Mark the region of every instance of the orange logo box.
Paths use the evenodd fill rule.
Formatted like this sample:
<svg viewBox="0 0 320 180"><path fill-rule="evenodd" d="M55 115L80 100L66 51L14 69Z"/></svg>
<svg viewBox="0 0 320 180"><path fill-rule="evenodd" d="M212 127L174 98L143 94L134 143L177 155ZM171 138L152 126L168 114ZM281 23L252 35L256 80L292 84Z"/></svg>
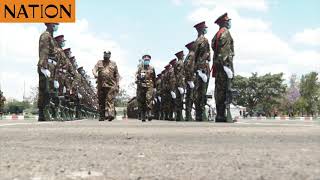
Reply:
<svg viewBox="0 0 320 180"><path fill-rule="evenodd" d="M0 22L13 23L51 23L55 22L58 23L75 22L76 18L76 13L75 0L0 0Z"/></svg>

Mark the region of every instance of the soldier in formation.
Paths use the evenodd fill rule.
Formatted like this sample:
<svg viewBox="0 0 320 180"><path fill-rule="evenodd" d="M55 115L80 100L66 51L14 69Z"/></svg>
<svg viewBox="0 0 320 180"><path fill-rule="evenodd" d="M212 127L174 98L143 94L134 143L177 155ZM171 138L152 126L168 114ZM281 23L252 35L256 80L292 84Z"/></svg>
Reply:
<svg viewBox="0 0 320 180"><path fill-rule="evenodd" d="M216 118L216 122L231 122L232 120L230 112L230 106L232 99L231 81L232 81L234 74L233 62L234 52L234 46L233 39L229 31L231 27L231 19L229 19L228 15L229 14L225 13L214 22L219 26L219 30L216 34L212 40L212 49L214 52L213 65L212 70L213 68L213 75L216 79L215 84L215 95L217 114ZM226 114L226 109L229 111Z"/></svg>
<svg viewBox="0 0 320 180"><path fill-rule="evenodd" d="M197 30L198 35L196 40L189 43L185 46L189 51L185 59L183 51L176 53L176 59L171 60L170 62L161 73L157 75L157 79L153 80L154 85L149 89L156 88L153 99L155 119L165 120L188 121L204 121L208 120L208 113L206 112L207 98L208 98L207 91L210 78L210 72L212 72L212 77L216 79L215 93L216 107L217 111L216 122L232 122L232 118L230 112L230 105L232 101L232 91L231 86L234 73L233 62L234 51L233 40L229 31L231 27L231 21L228 17L227 12L217 19L215 23L219 25L220 29L212 40L211 47L214 53L212 70L210 67L211 58L209 41L205 36L207 33L207 27L205 22L201 22L193 27ZM142 97L140 92L143 88L138 82L137 95L137 99L140 104L150 104L150 100ZM195 120L192 115L193 109L195 110ZM182 113L185 112L185 119ZM156 77L152 75L152 78Z"/></svg>
<svg viewBox="0 0 320 180"><path fill-rule="evenodd" d="M39 59L38 63L39 85L39 95L38 100L39 116L38 120L41 121L64 120L70 120L86 118L95 118L97 111L97 100L91 97L95 97L94 89L90 83L90 79L85 72L79 73L77 70L77 66L75 57L71 57L71 48L64 49L65 43L65 39L63 35L61 35L54 37L54 33L58 30L59 24L57 23L45 23L47 28L45 32L41 34L39 41ZM80 88L84 88L83 92ZM80 99L86 99L83 101Z"/></svg>

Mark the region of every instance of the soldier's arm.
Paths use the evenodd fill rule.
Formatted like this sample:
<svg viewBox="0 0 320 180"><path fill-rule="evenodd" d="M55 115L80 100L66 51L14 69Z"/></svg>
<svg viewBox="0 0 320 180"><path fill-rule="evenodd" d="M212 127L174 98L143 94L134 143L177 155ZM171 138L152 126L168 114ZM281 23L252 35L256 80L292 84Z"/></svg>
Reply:
<svg viewBox="0 0 320 180"><path fill-rule="evenodd" d="M153 69L152 76L153 84L153 88L156 88L156 75L154 67Z"/></svg>
<svg viewBox="0 0 320 180"><path fill-rule="evenodd" d="M117 86L119 87L119 81L120 77L116 63L115 65L114 78L115 76Z"/></svg>
<svg viewBox="0 0 320 180"><path fill-rule="evenodd" d="M224 31L226 32L223 32L219 40L219 45L222 45L218 47L219 49L218 56L217 56L221 62L225 61L226 59L227 58L228 58L230 51L231 50L226 49L224 45L225 43L226 45L226 43L230 37L228 34L228 31Z"/></svg>
<svg viewBox="0 0 320 180"><path fill-rule="evenodd" d="M140 67L139 67L135 75L135 83L138 84L139 80L140 71Z"/></svg>
<svg viewBox="0 0 320 180"><path fill-rule="evenodd" d="M50 36L46 34L42 34L44 35L41 35L39 42L39 62L38 66L41 66L39 67L43 68L47 69L48 67L48 61L50 50Z"/></svg>
<svg viewBox="0 0 320 180"><path fill-rule="evenodd" d="M93 69L92 72L95 78L98 78L98 62Z"/></svg>
<svg viewBox="0 0 320 180"><path fill-rule="evenodd" d="M210 47L209 43L207 39L204 39L206 40L202 43L202 47L204 51L204 53L202 57L203 61L204 60L210 61Z"/></svg>

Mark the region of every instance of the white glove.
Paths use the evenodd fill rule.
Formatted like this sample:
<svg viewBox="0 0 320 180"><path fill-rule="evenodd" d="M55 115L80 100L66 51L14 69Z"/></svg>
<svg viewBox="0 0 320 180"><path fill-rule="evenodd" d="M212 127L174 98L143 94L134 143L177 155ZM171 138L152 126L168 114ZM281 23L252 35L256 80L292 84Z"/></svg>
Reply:
<svg viewBox="0 0 320 180"><path fill-rule="evenodd" d="M66 87L63 87L63 93L66 93L67 91Z"/></svg>
<svg viewBox="0 0 320 180"><path fill-rule="evenodd" d="M159 95L158 99L160 103L161 101L161 97Z"/></svg>
<svg viewBox="0 0 320 180"><path fill-rule="evenodd" d="M79 94L78 92L78 96L81 100L82 96L80 93Z"/></svg>
<svg viewBox="0 0 320 180"><path fill-rule="evenodd" d="M193 81L189 81L187 82L190 88L193 89L195 86Z"/></svg>
<svg viewBox="0 0 320 180"><path fill-rule="evenodd" d="M54 88L57 89L59 88L59 82L55 80L54 83Z"/></svg>
<svg viewBox="0 0 320 180"><path fill-rule="evenodd" d="M184 89L182 87L178 87L178 89L181 95L185 94L184 93Z"/></svg>
<svg viewBox="0 0 320 180"><path fill-rule="evenodd" d="M175 92L171 91L171 95L173 99L176 99L176 95Z"/></svg>
<svg viewBox="0 0 320 180"><path fill-rule="evenodd" d="M198 74L201 78L204 83L207 83L208 82L208 78L206 74L202 73L202 71L200 70L196 71L198 72Z"/></svg>
<svg viewBox="0 0 320 180"><path fill-rule="evenodd" d="M154 101L157 102L158 101L157 98L154 98Z"/></svg>
<svg viewBox="0 0 320 180"><path fill-rule="evenodd" d="M50 76L50 71L47 69L41 68L40 70L44 75L45 77L49 78Z"/></svg>
<svg viewBox="0 0 320 180"><path fill-rule="evenodd" d="M229 79L232 79L233 77L234 76L232 71L229 67L225 66L224 65L224 70L226 73Z"/></svg>

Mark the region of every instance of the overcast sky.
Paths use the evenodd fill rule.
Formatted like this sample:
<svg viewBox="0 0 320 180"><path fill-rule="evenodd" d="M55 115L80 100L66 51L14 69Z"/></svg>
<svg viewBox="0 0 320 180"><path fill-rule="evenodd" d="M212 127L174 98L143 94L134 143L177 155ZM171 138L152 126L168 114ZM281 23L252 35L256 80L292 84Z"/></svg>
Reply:
<svg viewBox="0 0 320 180"><path fill-rule="evenodd" d="M320 1L316 0L211 0L164 0L158 1L142 0L130 1L124 0L110 1L95 1L83 0L77 2L77 22L73 24L61 24L59 31L56 35L65 34L66 46L71 47L73 53L76 57L79 65L84 66L85 70L91 75L91 70L97 61L102 58L104 50L112 50L112 59L117 62L122 79L120 84L125 88L131 82L139 60L143 54L150 53L153 57L152 62L157 72L161 72L164 66L173 58L175 53L181 50L185 50L184 45L196 39L196 32L192 26L204 20L209 27L207 37L210 41L218 29L214 22L223 13L228 12L232 22L231 32L234 38L236 55L234 60L236 74L248 76L253 72L258 72L259 74L285 72L285 79L294 73L300 75L312 71L320 72L320 15L319 11ZM36 67L38 60L38 44L39 36L45 29L44 24L0 24L0 75L1 89L7 97L15 98L21 100L23 95L24 81L26 88L27 96L31 87L36 87L38 82ZM210 92L212 89L213 79L211 81ZM130 94L135 95L131 88Z"/></svg>

